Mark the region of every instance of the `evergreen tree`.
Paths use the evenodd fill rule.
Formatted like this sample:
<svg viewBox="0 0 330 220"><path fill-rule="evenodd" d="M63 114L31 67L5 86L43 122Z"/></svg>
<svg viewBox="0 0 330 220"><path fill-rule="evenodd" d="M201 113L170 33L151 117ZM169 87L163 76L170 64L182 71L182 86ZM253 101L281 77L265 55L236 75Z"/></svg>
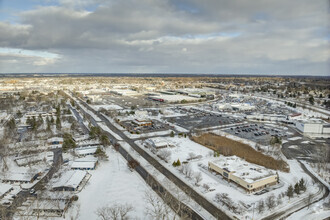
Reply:
<svg viewBox="0 0 330 220"><path fill-rule="evenodd" d="M305 182L303 178L301 178L299 182L299 189L305 192L306 191L306 187Z"/></svg>
<svg viewBox="0 0 330 220"><path fill-rule="evenodd" d="M171 130L170 137L174 137L174 132L172 131Z"/></svg>
<svg viewBox="0 0 330 220"><path fill-rule="evenodd" d="M292 185L291 184L288 188L287 193L286 191L286 195L290 198L289 199L293 197L293 193L294 193Z"/></svg>
<svg viewBox="0 0 330 220"><path fill-rule="evenodd" d="M313 96L310 96L309 99L309 103L312 105L314 105L314 100Z"/></svg>
<svg viewBox="0 0 330 220"><path fill-rule="evenodd" d="M102 134L100 138L100 141L101 143L104 147L110 145L110 142L108 137L104 134Z"/></svg>
<svg viewBox="0 0 330 220"><path fill-rule="evenodd" d="M300 193L300 188L298 183L296 183L294 187L294 191L298 196Z"/></svg>
<svg viewBox="0 0 330 220"><path fill-rule="evenodd" d="M59 131L61 128L61 121L59 117L57 117L56 120L56 127Z"/></svg>
<svg viewBox="0 0 330 220"><path fill-rule="evenodd" d="M179 159L178 159L176 163L177 166L181 166L181 163Z"/></svg>

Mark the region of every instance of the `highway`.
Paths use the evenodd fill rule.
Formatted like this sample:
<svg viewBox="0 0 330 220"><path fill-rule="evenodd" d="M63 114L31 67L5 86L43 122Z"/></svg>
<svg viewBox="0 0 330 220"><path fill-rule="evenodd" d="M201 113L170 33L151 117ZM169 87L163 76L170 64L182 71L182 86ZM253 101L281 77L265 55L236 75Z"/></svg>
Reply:
<svg viewBox="0 0 330 220"><path fill-rule="evenodd" d="M142 149L134 143L134 140L132 140L122 133L121 131L111 124L109 120L101 114L93 109L86 103L80 99L80 103L86 108L91 111L95 114L114 132L118 135L126 142L147 161L152 165L160 172L175 184L182 190L188 194L192 199L200 205L217 219L221 219L225 220L227 219L232 219L205 198L192 189L191 187L177 177L169 171L155 159L148 154ZM151 177L143 167L139 166L136 171L145 179L147 179ZM193 211L192 219L201 219L203 218ZM111 139L113 143L117 141L110 133L106 132ZM122 148L119 152L127 159L127 152L123 153L124 149ZM96 121L91 117L92 125L97 126ZM162 188L157 193L161 192L166 189Z"/></svg>

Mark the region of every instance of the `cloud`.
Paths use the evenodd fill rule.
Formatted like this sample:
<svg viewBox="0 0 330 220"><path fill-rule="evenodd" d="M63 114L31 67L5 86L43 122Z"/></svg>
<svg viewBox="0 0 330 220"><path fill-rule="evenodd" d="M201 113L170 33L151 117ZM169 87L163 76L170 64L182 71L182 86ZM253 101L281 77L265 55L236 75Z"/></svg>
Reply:
<svg viewBox="0 0 330 220"><path fill-rule="evenodd" d="M189 0L131 0L125 1L81 0L77 1L61 0L58 5L37 7L19 14L20 23L16 25L0 20L0 47L23 49L31 51L45 51L58 55L60 59L52 59L44 55L40 57L33 56L19 61L26 63L22 71L42 70L60 72L137 72L141 71L162 72L170 72L255 73L268 73L327 74L330 53L329 48L328 1L297 1L267 1L259 0L253 1ZM6 62L1 62L1 66L10 66L14 59L11 53ZM10 68L1 68L1 72Z"/></svg>

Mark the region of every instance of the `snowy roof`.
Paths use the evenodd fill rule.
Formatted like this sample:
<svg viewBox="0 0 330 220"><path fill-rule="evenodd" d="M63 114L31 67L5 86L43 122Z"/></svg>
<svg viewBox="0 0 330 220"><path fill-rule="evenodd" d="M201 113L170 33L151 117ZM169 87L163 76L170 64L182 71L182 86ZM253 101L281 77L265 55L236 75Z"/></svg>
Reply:
<svg viewBox="0 0 330 220"><path fill-rule="evenodd" d="M82 169L86 169L90 168L91 169L95 167L95 162L90 162L92 161L87 162L83 161L74 161L71 166L72 169L77 169L81 168Z"/></svg>
<svg viewBox="0 0 330 220"><path fill-rule="evenodd" d="M52 186L52 188L64 187L68 187L76 189L79 185L86 175L87 173L86 171L76 170L71 170L62 174L62 175Z"/></svg>
<svg viewBox="0 0 330 220"><path fill-rule="evenodd" d="M26 181L31 181L32 177L36 174L30 173L8 173L4 176L0 176L0 179L8 181L21 181L25 182Z"/></svg>
<svg viewBox="0 0 330 220"><path fill-rule="evenodd" d="M228 172L233 172L230 174L238 177L249 183L253 183L254 182L264 178L267 177L275 175L275 173L271 170L267 169L264 167L249 163L242 159L236 156L232 156L228 157L221 156L220 159L210 162L225 170Z"/></svg>
<svg viewBox="0 0 330 220"><path fill-rule="evenodd" d="M12 187L12 186L8 184L4 184L0 183L0 197L1 197L5 194L14 187Z"/></svg>
<svg viewBox="0 0 330 220"><path fill-rule="evenodd" d="M87 156L81 158L77 158L73 161L76 162L97 162L98 160L99 159L91 155L87 155Z"/></svg>
<svg viewBox="0 0 330 220"><path fill-rule="evenodd" d="M77 148L75 149L75 153L79 155L94 154L96 152L97 148L98 147L92 146L88 146L90 147L85 147Z"/></svg>
<svg viewBox="0 0 330 220"><path fill-rule="evenodd" d="M50 138L46 141L51 142L55 142L56 141L63 142L63 138L59 137L53 137L51 138Z"/></svg>

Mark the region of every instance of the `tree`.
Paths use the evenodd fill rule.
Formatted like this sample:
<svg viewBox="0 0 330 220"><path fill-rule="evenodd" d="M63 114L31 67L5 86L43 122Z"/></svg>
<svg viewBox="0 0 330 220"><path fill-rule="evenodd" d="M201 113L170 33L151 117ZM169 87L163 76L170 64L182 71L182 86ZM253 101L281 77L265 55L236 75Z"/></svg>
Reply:
<svg viewBox="0 0 330 220"><path fill-rule="evenodd" d="M65 133L63 136L63 142L62 147L63 151L65 151L69 149L76 148L76 144L74 140L73 139L71 134Z"/></svg>
<svg viewBox="0 0 330 220"><path fill-rule="evenodd" d="M108 135L102 134L100 138L100 140L101 144L105 147L109 145L110 145L110 141L108 137L106 136Z"/></svg>
<svg viewBox="0 0 330 220"><path fill-rule="evenodd" d="M311 95L309 98L309 103L312 105L314 105L314 97Z"/></svg>
<svg viewBox="0 0 330 220"><path fill-rule="evenodd" d="M306 183L302 177L299 182L299 189L305 192L306 190Z"/></svg>
<svg viewBox="0 0 330 220"><path fill-rule="evenodd" d="M275 198L274 194L271 195L266 198L266 204L269 209L272 209L275 205Z"/></svg>
<svg viewBox="0 0 330 220"><path fill-rule="evenodd" d="M313 195L310 193L309 192L307 198L306 196L306 201L308 205L308 209L309 209L312 202Z"/></svg>
<svg viewBox="0 0 330 220"><path fill-rule="evenodd" d="M61 128L61 122L60 117L57 117L56 120L56 127L59 131Z"/></svg>
<svg viewBox="0 0 330 220"><path fill-rule="evenodd" d="M264 211L265 205L263 200L262 200L258 202L258 212L260 213Z"/></svg>
<svg viewBox="0 0 330 220"><path fill-rule="evenodd" d="M97 209L96 213L98 217L102 219L103 220L128 220L129 218L128 216L129 212L133 211L134 209L132 205L128 204L115 204L111 206L105 206Z"/></svg>
<svg viewBox="0 0 330 220"><path fill-rule="evenodd" d="M294 187L294 191L298 196L300 193L300 188L298 183L296 183Z"/></svg>
<svg viewBox="0 0 330 220"><path fill-rule="evenodd" d="M195 183L196 186L199 186L199 184L202 180L203 178L201 172L199 172L194 175Z"/></svg>
<svg viewBox="0 0 330 220"><path fill-rule="evenodd" d="M174 132L172 131L171 130L170 137L174 137Z"/></svg>
<svg viewBox="0 0 330 220"><path fill-rule="evenodd" d="M287 193L286 191L286 195L290 198L289 199L293 197L293 195L294 191L292 186L291 184L288 188Z"/></svg>
<svg viewBox="0 0 330 220"><path fill-rule="evenodd" d="M98 147L96 151L95 152L95 156L102 160L104 160L108 158L108 157L105 151L99 147Z"/></svg>
<svg viewBox="0 0 330 220"><path fill-rule="evenodd" d="M181 163L179 159L178 159L176 163L177 166L181 166Z"/></svg>
<svg viewBox="0 0 330 220"><path fill-rule="evenodd" d="M171 159L171 151L170 151L166 149L162 149L164 150L160 150L157 155L158 156L162 159L167 162Z"/></svg>
<svg viewBox="0 0 330 220"><path fill-rule="evenodd" d="M170 214L171 210L169 206L166 204L164 200L163 200L159 197L155 195L151 192L150 191L146 191L145 194L145 199L148 205L147 207L146 205L146 215L151 217L151 219L162 220L169 220L170 218Z"/></svg>

